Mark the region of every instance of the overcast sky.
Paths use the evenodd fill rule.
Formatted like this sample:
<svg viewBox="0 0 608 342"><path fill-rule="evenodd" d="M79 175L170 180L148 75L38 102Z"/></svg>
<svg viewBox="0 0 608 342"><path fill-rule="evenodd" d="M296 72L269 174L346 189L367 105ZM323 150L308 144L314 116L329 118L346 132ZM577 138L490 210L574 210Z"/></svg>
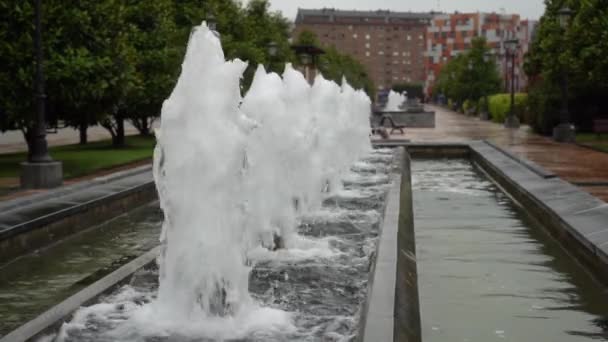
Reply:
<svg viewBox="0 0 608 342"><path fill-rule="evenodd" d="M349 10L353 9L362 10L369 10L386 9L394 11L422 11L439 10L445 12L452 12L456 11L465 12L500 12L504 10L505 12L519 14L524 18L533 19L538 19L544 13L544 5L543 0L270 0L272 10L280 10L287 18L294 20L298 7L310 9L324 7Z"/></svg>

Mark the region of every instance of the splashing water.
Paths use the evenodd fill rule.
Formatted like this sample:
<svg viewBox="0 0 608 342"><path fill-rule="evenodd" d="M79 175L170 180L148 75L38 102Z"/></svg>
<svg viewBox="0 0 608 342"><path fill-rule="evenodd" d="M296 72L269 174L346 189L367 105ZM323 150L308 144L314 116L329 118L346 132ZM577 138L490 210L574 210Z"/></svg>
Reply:
<svg viewBox="0 0 608 342"><path fill-rule="evenodd" d="M353 163L371 150L369 139L369 98L361 91L356 91L343 81L341 87L318 76L311 88L301 74L287 64L283 77L258 67L251 88L243 99L240 94L240 80L247 64L241 60L225 61L219 39L203 24L193 31L177 85L163 106L158 141L154 156L154 175L165 217L161 236L160 281L157 299L139 313L140 320L169 325L166 329L181 329L190 323L223 322L225 329L233 329L244 321L253 322L265 317L285 326L289 318L277 310L259 308L248 293L249 261L246 254L263 246L272 250L279 235L287 250L299 241L295 232L296 217L320 208L323 199L340 190L338 176L347 171Z"/></svg>
<svg viewBox="0 0 608 342"><path fill-rule="evenodd" d="M403 104L404 104L407 99L408 98L404 95L391 90L389 93L388 98L387 104L385 108L385 111L399 111L403 110L399 107Z"/></svg>

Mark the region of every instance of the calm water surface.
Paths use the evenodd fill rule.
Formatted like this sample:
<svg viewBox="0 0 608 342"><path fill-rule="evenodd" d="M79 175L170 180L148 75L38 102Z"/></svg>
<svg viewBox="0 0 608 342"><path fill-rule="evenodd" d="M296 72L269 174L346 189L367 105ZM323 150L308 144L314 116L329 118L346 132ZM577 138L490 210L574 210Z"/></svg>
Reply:
<svg viewBox="0 0 608 342"><path fill-rule="evenodd" d="M540 342L608 341L608 296L605 289L596 283L550 238L523 214L522 210L477 171L467 160L444 160L440 161L414 161L412 168L417 249L423 341L478 342L499 341Z"/></svg>
<svg viewBox="0 0 608 342"><path fill-rule="evenodd" d="M47 309L67 298L117 268L154 247L158 242L161 214L157 202L132 211L107 222L96 228L69 238L39 252L30 254L0 268L0 337L40 314Z"/></svg>

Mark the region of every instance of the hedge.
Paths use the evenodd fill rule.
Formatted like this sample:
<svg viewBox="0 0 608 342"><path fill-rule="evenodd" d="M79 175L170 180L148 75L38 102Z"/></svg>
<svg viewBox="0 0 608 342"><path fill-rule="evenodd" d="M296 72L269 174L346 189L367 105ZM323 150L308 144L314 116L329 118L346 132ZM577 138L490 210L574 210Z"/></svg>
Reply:
<svg viewBox="0 0 608 342"><path fill-rule="evenodd" d="M488 100L489 102L489 112L492 119L495 122L501 123L505 121L505 119L509 112L510 108L510 94L495 94L497 95L490 96ZM520 121L525 121L526 117L527 117L526 113L528 110L528 95L525 93L516 93L515 96L515 114L519 117Z"/></svg>

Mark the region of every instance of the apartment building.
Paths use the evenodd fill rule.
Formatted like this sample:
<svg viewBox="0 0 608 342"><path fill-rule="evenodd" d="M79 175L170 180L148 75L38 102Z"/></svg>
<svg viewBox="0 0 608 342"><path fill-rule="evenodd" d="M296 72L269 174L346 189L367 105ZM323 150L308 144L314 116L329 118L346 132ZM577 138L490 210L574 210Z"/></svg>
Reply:
<svg viewBox="0 0 608 342"><path fill-rule="evenodd" d="M513 14L481 13L454 13L452 14L440 14L433 17L427 29L427 49L425 61L426 79L424 88L429 95L442 67L454 57L470 49L472 40L477 37L485 37L490 48L495 56L498 67L503 78L506 90L510 89L512 81L517 91L523 91L527 85L527 79L523 70L523 60L531 42L537 22L528 20L521 20L519 15ZM504 42L510 39L518 39L520 46L515 58L515 78L511 79L510 65L511 59L507 57Z"/></svg>
<svg viewBox="0 0 608 342"><path fill-rule="evenodd" d="M323 47L335 47L338 51L351 55L363 64L378 90L385 90L398 83L424 83L426 79L425 64L425 56L427 37L427 27L434 15L430 13L396 12L388 11L348 11L332 9L298 9L293 36L295 40L303 30L314 31Z"/></svg>

